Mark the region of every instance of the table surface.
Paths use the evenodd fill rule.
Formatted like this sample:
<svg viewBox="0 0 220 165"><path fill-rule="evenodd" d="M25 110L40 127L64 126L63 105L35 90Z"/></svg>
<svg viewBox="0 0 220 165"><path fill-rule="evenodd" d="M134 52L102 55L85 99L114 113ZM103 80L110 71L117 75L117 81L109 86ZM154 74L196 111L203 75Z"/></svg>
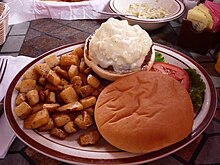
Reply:
<svg viewBox="0 0 220 165"><path fill-rule="evenodd" d="M183 164L219 164L220 162L220 108L220 75L215 71L214 66L216 62L216 56L219 49L219 45L212 49L206 54L202 55L182 48L177 45L181 24L176 22L172 22L161 29L149 32L152 39L155 42L170 46L184 53L199 63L207 70L213 81L217 90L218 100L218 104L214 118L206 130L193 142L184 148L169 156L149 163L147 164L176 164L174 165ZM65 44L74 43L83 41L101 25L105 20L80 20L72 21L48 19L41 19L10 26L9 29L6 42L0 46L0 55L17 56L22 55L32 57L37 57L43 53ZM24 165L29 164L48 164L52 165L61 164L67 164L54 159L52 159L39 153L27 146L16 137L9 150L7 155L4 159L0 159L0 163L5 165L20 164Z"/></svg>

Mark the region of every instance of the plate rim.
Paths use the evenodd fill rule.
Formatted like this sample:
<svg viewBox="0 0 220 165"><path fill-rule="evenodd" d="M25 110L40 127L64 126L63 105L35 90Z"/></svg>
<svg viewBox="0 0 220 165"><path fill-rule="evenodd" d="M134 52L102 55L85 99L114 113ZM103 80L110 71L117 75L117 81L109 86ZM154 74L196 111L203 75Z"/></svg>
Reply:
<svg viewBox="0 0 220 165"><path fill-rule="evenodd" d="M96 159L78 157L73 155L69 155L65 154L43 145L23 133L23 131L18 125L12 113L11 100L14 88L21 75L36 62L53 53L54 52L73 46L81 45L85 42L76 42L78 43L73 43L61 46L46 52L41 55L32 61L23 68L15 77L10 84L5 97L4 107L7 121L12 128L18 138L30 147L45 155L46 155L55 159L69 163L86 164L90 163L94 164L113 163L121 164L138 163L144 163L159 159L169 155L181 149L186 146L197 138L208 126L212 120L214 116L217 105L217 94L216 89L209 75L205 69L199 64L195 61L183 53L175 49L159 43L154 43L154 45L158 46L178 54L188 60L198 68L202 73L206 79L209 85L211 93L211 100L210 107L208 111L212 111L207 114L205 118L205 122L202 122L199 126L193 133L192 137L190 136L181 141L163 149L150 153L133 157L126 158L108 159Z"/></svg>

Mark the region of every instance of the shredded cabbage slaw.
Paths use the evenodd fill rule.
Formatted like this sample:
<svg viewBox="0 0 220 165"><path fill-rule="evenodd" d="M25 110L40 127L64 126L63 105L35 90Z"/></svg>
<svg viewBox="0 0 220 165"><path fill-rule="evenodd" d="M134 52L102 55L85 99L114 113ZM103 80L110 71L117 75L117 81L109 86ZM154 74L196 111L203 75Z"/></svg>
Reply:
<svg viewBox="0 0 220 165"><path fill-rule="evenodd" d="M139 18L148 19L155 19L162 18L166 17L169 13L168 10L162 7L152 6L146 3L141 3L143 4L137 3L132 3L134 4L130 4L129 9L128 9L126 14L130 14L135 16Z"/></svg>

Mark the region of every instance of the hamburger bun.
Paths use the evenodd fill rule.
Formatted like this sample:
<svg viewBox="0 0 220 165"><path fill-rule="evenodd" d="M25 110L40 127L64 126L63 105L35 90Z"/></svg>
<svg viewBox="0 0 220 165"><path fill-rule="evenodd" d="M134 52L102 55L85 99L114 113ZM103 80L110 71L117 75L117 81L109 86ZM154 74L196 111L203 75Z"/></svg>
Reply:
<svg viewBox="0 0 220 165"><path fill-rule="evenodd" d="M192 104L191 99L188 93L177 80L161 73L149 71L140 71L131 75L118 79L106 87L100 94L95 107L94 116L97 127L103 138L112 145L122 150L133 153L147 153L159 150L178 142L184 139L191 133L194 119L193 105Z"/></svg>
<svg viewBox="0 0 220 165"><path fill-rule="evenodd" d="M84 51L84 59L86 64L98 75L102 78L110 81L114 81L119 78L122 77L127 76L141 70L149 70L151 69L155 59L155 51L153 45L150 52L149 53L151 54L147 54L150 56L149 62L148 60L147 64L143 65L142 68L137 69L139 70L133 71L124 72L122 73L116 72L112 70L105 69L101 67L91 60L89 56L89 50L88 52L89 43L89 39L93 36L91 36L86 39Z"/></svg>
<svg viewBox="0 0 220 165"><path fill-rule="evenodd" d="M126 76L138 71L142 69L150 70L153 64L155 56L154 50L152 50L153 42L149 34L138 25L131 26L127 20L120 20L113 18L109 18L106 22L102 23L100 27L96 29L95 33L87 38L85 43L84 56L85 61L88 66L91 67L96 74L105 79L113 81L120 77Z"/></svg>

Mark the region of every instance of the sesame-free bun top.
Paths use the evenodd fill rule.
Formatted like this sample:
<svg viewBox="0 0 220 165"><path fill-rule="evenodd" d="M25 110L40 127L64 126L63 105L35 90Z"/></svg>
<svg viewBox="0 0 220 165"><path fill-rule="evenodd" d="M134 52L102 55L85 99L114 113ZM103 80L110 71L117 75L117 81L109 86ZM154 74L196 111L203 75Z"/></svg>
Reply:
<svg viewBox="0 0 220 165"><path fill-rule="evenodd" d="M150 71L140 71L131 75L124 77L118 79L106 87L99 95L95 108L94 116L97 127L102 137L112 145L122 150L133 153L147 153L159 150L178 142L184 139L191 133L192 129L194 116L192 103L189 94L181 85L178 81L164 74Z"/></svg>

